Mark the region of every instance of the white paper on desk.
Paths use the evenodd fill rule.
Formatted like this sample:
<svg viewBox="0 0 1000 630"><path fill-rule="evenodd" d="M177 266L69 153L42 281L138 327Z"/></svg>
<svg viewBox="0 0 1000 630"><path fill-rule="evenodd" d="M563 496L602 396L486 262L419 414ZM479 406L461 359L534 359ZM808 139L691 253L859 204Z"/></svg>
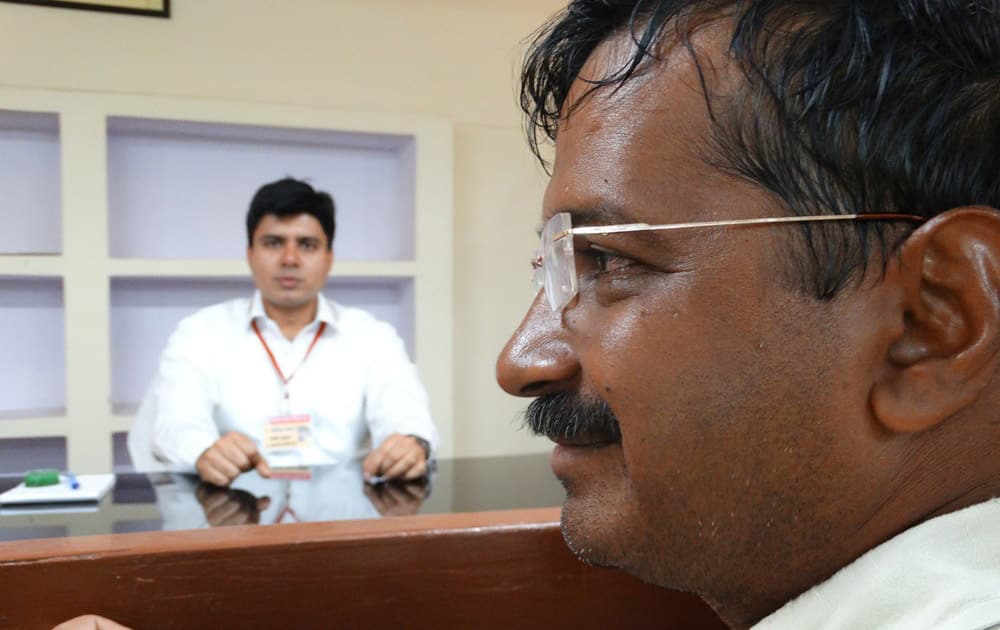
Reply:
<svg viewBox="0 0 1000 630"><path fill-rule="evenodd" d="M79 486L76 490L71 488L68 480L62 476L60 483L48 486L34 487L27 487L24 482L0 495L0 505L14 505L59 503L98 502L114 485L115 478L114 474L91 474L76 476Z"/></svg>
<svg viewBox="0 0 1000 630"><path fill-rule="evenodd" d="M100 511L100 502L76 502L74 503L40 503L8 504L0 506L0 523L4 517L23 515L29 515L33 516L53 514L86 513L96 513Z"/></svg>

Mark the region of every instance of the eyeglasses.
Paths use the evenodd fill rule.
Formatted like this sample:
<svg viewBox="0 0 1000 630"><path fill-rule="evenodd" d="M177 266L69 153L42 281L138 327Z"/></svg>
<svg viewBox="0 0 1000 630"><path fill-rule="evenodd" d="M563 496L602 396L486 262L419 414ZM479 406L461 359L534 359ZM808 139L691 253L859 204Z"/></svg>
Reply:
<svg viewBox="0 0 1000 630"><path fill-rule="evenodd" d="M870 221L874 220L924 222L927 218L916 215L893 213L881 213L774 217L750 219L662 224L652 225L644 223L638 223L598 226L572 227L571 216L567 211L552 216L546 224L541 236L541 247L531 262L534 284L537 290L544 288L547 299L554 312L560 312L574 299L578 290L578 280L572 236L594 234L602 235L644 231L675 231L704 228L846 221Z"/></svg>

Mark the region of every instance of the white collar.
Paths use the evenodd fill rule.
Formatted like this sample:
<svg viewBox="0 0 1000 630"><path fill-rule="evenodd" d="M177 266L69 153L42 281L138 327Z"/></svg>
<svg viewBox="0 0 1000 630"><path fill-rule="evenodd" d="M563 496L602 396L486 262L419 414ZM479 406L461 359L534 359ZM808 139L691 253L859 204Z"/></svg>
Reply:
<svg viewBox="0 0 1000 630"><path fill-rule="evenodd" d="M338 317L338 309L337 305L328 301L320 293L317 297L317 309L315 319L307 325L307 327L320 322L326 323L328 328L332 330L336 328ZM246 325L249 327L253 321L260 319L264 321L273 321L268 318L263 304L261 291L255 290L253 297L250 303Z"/></svg>
<svg viewBox="0 0 1000 630"><path fill-rule="evenodd" d="M753 630L816 629L942 629L961 628L965 630L994 627L1000 620L1000 497L926 521L900 534L866 553L829 579L799 596L755 625Z"/></svg>

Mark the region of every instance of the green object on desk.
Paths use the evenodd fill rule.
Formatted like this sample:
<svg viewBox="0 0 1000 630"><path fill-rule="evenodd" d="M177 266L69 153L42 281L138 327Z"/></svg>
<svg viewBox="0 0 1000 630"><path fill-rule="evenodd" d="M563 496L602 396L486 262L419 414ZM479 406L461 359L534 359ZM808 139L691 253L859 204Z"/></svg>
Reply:
<svg viewBox="0 0 1000 630"><path fill-rule="evenodd" d="M32 470L27 473L24 480L25 486L30 487L40 487L54 485L58 484L60 480L59 471L52 469L45 469L41 470Z"/></svg>

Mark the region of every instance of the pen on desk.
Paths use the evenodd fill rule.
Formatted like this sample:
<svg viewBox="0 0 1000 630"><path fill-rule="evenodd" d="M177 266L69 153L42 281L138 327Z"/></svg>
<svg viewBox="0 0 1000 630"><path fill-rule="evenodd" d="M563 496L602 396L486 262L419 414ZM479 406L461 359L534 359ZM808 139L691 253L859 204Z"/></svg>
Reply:
<svg viewBox="0 0 1000 630"><path fill-rule="evenodd" d="M68 481L71 489L79 489L80 485L78 481L76 476L71 472L67 472L66 475Z"/></svg>

